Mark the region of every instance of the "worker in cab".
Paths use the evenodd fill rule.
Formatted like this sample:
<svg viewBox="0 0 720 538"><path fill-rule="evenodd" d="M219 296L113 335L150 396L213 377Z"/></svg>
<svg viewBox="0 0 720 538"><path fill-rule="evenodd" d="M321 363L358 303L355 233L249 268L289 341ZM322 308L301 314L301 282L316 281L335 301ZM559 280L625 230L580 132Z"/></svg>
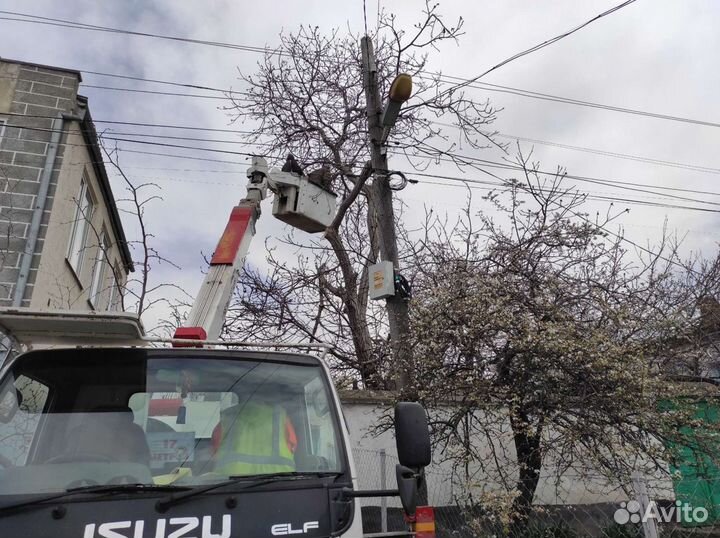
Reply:
<svg viewBox="0 0 720 538"><path fill-rule="evenodd" d="M219 422L212 434L212 447L215 454L215 472L230 476L279 473L296 471L294 456L298 444L295 430L285 408L270 398L257 397L227 408L221 412Z"/></svg>

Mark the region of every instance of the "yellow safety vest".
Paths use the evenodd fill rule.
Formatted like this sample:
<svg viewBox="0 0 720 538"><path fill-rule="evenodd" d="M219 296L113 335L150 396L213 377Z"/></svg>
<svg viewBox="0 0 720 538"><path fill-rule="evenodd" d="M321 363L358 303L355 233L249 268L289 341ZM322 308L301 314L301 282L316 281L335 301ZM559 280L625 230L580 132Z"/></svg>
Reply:
<svg viewBox="0 0 720 538"><path fill-rule="evenodd" d="M287 413L281 406L252 402L246 402L227 409L221 413L220 421L222 437L216 456L215 471L231 476L295 471L293 453L288 446L285 425Z"/></svg>

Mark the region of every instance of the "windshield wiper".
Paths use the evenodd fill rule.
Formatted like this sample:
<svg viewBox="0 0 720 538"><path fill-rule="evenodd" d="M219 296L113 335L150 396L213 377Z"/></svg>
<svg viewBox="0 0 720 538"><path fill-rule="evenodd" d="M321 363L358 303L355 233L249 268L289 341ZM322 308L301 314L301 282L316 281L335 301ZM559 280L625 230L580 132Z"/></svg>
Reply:
<svg viewBox="0 0 720 538"><path fill-rule="evenodd" d="M198 486L181 493L171 495L156 502L156 508L159 512L163 512L170 507L178 504L188 499L212 490L221 488L227 486L245 482L250 482L241 489L245 490L276 482L292 480L297 480L313 478L336 477L343 474L339 472L323 471L311 471L309 472L289 472L231 476L226 480L205 486Z"/></svg>
<svg viewBox="0 0 720 538"><path fill-rule="evenodd" d="M0 517L4 514L20 508L34 506L40 506L47 502L58 500L81 494L98 494L113 493L136 492L140 491L145 492L161 492L192 489L188 486L164 485L133 483L131 484L110 484L81 486L68 489L62 492L34 498L27 501L0 505Z"/></svg>

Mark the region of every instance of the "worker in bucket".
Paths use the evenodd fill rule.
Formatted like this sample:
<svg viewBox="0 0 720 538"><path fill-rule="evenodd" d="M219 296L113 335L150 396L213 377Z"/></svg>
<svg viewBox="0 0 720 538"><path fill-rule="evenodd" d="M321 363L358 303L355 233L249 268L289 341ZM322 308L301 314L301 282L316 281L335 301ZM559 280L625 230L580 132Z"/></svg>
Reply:
<svg viewBox="0 0 720 538"><path fill-rule="evenodd" d="M285 408L270 396L256 394L242 402L220 412L220 420L212 435L212 447L215 454L215 472L231 476L291 472L296 470L294 456L298 443L295 430Z"/></svg>

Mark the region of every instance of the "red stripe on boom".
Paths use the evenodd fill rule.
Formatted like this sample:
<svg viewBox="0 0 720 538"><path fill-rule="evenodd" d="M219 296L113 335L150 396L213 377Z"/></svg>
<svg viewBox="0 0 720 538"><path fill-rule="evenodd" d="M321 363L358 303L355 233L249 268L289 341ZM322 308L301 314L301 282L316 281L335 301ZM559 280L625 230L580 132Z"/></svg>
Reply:
<svg viewBox="0 0 720 538"><path fill-rule="evenodd" d="M215 265L226 264L230 265L234 263L240 244L247 230L255 208L238 206L233 208L229 220L216 248L211 261L211 265Z"/></svg>

